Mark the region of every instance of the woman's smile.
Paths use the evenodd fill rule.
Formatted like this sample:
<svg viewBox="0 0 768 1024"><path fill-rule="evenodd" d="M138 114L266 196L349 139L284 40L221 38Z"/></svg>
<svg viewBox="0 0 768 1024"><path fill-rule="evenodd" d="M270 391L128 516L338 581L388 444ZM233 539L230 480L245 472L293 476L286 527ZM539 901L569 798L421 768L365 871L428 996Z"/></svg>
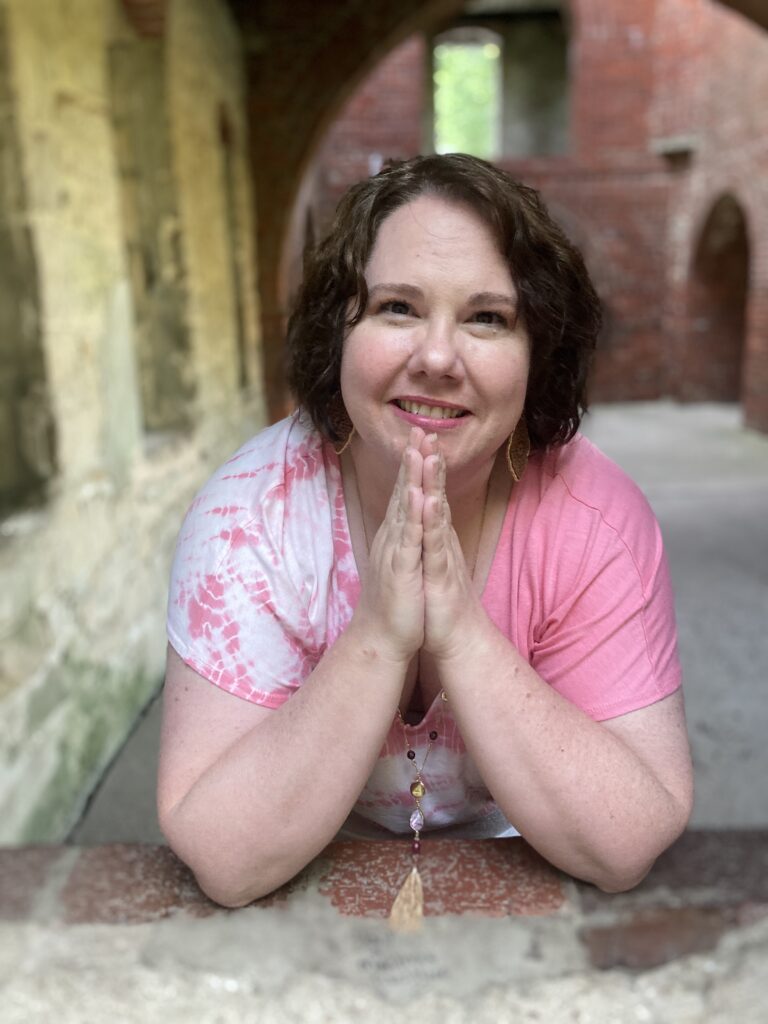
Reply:
<svg viewBox="0 0 768 1024"><path fill-rule="evenodd" d="M422 397L413 398L397 398L391 403L406 422L432 430L454 429L462 425L462 421L471 415L467 409L455 405L438 403L437 401Z"/></svg>
<svg viewBox="0 0 768 1024"><path fill-rule="evenodd" d="M345 339L340 378L344 403L357 432L356 446L379 469L388 462L395 469L412 426L438 433L449 471L489 464L516 426L524 405L529 365L529 337L517 314L517 292L507 264L488 226L468 207L431 195L424 195L396 209L381 223L366 271L367 301L362 317Z"/></svg>

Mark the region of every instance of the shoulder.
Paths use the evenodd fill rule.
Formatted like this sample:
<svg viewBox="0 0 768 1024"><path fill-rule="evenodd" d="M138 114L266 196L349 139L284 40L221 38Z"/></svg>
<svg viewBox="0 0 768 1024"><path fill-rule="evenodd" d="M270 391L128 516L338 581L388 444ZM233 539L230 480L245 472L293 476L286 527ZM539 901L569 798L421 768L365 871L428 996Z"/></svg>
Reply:
<svg viewBox="0 0 768 1024"><path fill-rule="evenodd" d="M258 544L261 549L281 547L286 524L303 522L329 501L327 478L333 467L327 465L324 441L299 413L268 427L240 447L209 479L197 493L188 509L180 532L177 553L188 559L204 561L210 572L228 553Z"/></svg>
<svg viewBox="0 0 768 1024"><path fill-rule="evenodd" d="M213 474L191 503L180 532L173 563L169 588L167 630L171 643L183 660L202 676L245 698L276 707L309 673L321 635L324 610L323 595L315 596L333 558L333 540L330 515L326 510L324 527L322 506L329 509L338 468L315 431L298 415L269 427L246 443Z"/></svg>
<svg viewBox="0 0 768 1024"><path fill-rule="evenodd" d="M244 444L216 470L195 497L191 508L212 502L226 505L234 500L241 514L258 511L266 494L295 476L307 481L314 476L313 470L323 466L323 440L298 413L266 428Z"/></svg>
<svg viewBox="0 0 768 1024"><path fill-rule="evenodd" d="M198 492L190 507L190 513L197 514L213 513L242 522L263 517L277 504L271 498L282 499L278 504L295 496L295 492L324 481L325 452L322 438L298 413L266 428L243 445L215 472Z"/></svg>
<svg viewBox="0 0 768 1024"><path fill-rule="evenodd" d="M644 494L628 475L584 436L578 434L571 442L533 458L531 478L527 482L529 512L533 531L553 556L556 550L585 567L584 558L590 551L598 563L622 552L629 557L642 579L653 572L662 556L661 536L656 518Z"/></svg>
<svg viewBox="0 0 768 1024"><path fill-rule="evenodd" d="M574 439L562 446L548 451L541 455L537 470L533 475L540 502L569 507L574 514L596 514L610 527L621 533L637 522L655 522L655 518L646 497L636 483L615 463L583 435L577 435Z"/></svg>

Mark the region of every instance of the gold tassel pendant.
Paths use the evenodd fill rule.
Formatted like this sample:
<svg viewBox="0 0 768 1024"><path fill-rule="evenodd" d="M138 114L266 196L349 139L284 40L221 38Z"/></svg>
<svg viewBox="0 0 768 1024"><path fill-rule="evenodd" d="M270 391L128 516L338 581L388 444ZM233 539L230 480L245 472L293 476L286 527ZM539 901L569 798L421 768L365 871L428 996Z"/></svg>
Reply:
<svg viewBox="0 0 768 1024"><path fill-rule="evenodd" d="M389 916L389 926L394 931L402 933L415 932L421 930L423 919L423 889L421 877L418 868L414 865L399 891L393 903Z"/></svg>

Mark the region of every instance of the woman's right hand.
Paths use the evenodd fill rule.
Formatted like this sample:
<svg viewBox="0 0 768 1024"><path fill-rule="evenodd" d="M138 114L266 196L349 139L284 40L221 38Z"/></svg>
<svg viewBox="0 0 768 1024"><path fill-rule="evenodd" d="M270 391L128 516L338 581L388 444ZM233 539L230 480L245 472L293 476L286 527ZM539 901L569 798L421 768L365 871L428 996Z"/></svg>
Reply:
<svg viewBox="0 0 768 1024"><path fill-rule="evenodd" d="M425 432L414 427L402 455L399 471L385 517L371 544L367 571L361 587L361 595L353 617L353 623L364 631L364 636L373 637L377 652L390 659L407 663L422 645L424 634L424 601L422 571L423 504L424 500L422 488L423 457L420 448Z"/></svg>

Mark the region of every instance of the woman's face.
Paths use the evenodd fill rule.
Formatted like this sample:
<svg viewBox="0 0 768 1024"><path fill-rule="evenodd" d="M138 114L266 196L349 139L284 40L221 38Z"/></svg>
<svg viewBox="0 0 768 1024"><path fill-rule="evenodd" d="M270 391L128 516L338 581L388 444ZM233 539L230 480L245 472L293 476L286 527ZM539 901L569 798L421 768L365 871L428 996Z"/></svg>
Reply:
<svg viewBox="0 0 768 1024"><path fill-rule="evenodd" d="M422 196L393 212L381 225L365 273L370 298L362 318L347 335L342 356L341 385L343 400L360 439L357 443L373 458L391 463L398 460L413 424L438 435L449 473L490 461L514 428L523 410L529 366L529 338L517 315L517 295L509 270L489 229L470 208L435 196Z"/></svg>

